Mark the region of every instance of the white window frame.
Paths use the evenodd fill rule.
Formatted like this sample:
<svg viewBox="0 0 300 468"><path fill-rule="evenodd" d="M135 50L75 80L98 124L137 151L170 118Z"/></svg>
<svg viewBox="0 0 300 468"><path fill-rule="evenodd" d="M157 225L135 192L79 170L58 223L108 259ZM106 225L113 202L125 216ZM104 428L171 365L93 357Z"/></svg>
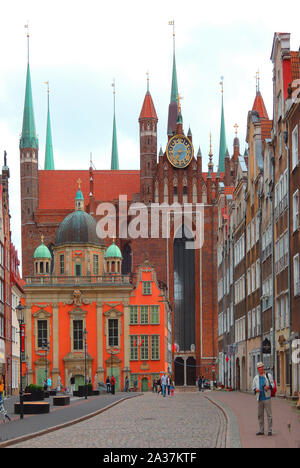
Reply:
<svg viewBox="0 0 300 468"><path fill-rule="evenodd" d="M299 156L298 152L299 150L299 142L298 129L298 125L296 125L293 130L292 133L292 169L293 169L298 166Z"/></svg>
<svg viewBox="0 0 300 468"><path fill-rule="evenodd" d="M299 226L299 190L296 190L293 195L293 232L297 231Z"/></svg>

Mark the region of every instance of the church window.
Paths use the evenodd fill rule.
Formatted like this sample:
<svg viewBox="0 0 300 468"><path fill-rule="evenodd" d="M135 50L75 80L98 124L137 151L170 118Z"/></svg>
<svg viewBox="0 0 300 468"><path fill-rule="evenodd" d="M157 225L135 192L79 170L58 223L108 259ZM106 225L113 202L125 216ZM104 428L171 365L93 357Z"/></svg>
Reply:
<svg viewBox="0 0 300 468"><path fill-rule="evenodd" d="M130 338L130 360L138 360L138 346L137 342L138 340L138 336L136 335L131 335Z"/></svg>
<svg viewBox="0 0 300 468"><path fill-rule="evenodd" d="M93 273L94 275L98 275L99 273L99 256L95 254L93 256Z"/></svg>
<svg viewBox="0 0 300 468"><path fill-rule="evenodd" d="M152 285L150 281L143 281L143 295L150 295L152 294L151 287Z"/></svg>
<svg viewBox="0 0 300 468"><path fill-rule="evenodd" d="M46 266L46 273L49 273L49 264L47 261Z"/></svg>
<svg viewBox="0 0 300 468"><path fill-rule="evenodd" d="M73 346L74 350L83 350L83 320L74 320L73 323Z"/></svg>
<svg viewBox="0 0 300 468"><path fill-rule="evenodd" d="M80 264L76 264L75 267L75 276L81 276L82 274L82 265Z"/></svg>
<svg viewBox="0 0 300 468"><path fill-rule="evenodd" d="M136 306L130 306L130 324L133 325L134 325L138 324L138 306L134 305Z"/></svg>
<svg viewBox="0 0 300 468"><path fill-rule="evenodd" d="M160 336L158 335L151 335L151 360L159 360L160 358Z"/></svg>
<svg viewBox="0 0 300 468"><path fill-rule="evenodd" d="M114 346L118 346L119 342L118 333L118 319L109 319L108 322L108 326L109 342L109 346L114 347Z"/></svg>
<svg viewBox="0 0 300 468"><path fill-rule="evenodd" d="M38 320L37 323L38 341L38 348L42 348L44 344L47 340L48 339L47 324L47 320Z"/></svg>
<svg viewBox="0 0 300 468"><path fill-rule="evenodd" d="M140 308L140 325L149 324L149 306L145 305L141 305Z"/></svg>
<svg viewBox="0 0 300 468"><path fill-rule="evenodd" d="M59 257L60 265L60 274L64 274L65 270L64 259L64 255L60 255Z"/></svg>
<svg viewBox="0 0 300 468"><path fill-rule="evenodd" d="M159 305L151 305L150 308L150 323L153 324L158 324L160 323L159 314Z"/></svg>
<svg viewBox="0 0 300 468"><path fill-rule="evenodd" d="M141 336L140 355L140 359L143 360L148 360L149 358L149 336L147 335L143 335Z"/></svg>
<svg viewBox="0 0 300 468"><path fill-rule="evenodd" d="M40 262L40 273L44 273L44 263L42 262Z"/></svg>
<svg viewBox="0 0 300 468"><path fill-rule="evenodd" d="M197 203L197 187L195 183L193 186L193 203Z"/></svg>

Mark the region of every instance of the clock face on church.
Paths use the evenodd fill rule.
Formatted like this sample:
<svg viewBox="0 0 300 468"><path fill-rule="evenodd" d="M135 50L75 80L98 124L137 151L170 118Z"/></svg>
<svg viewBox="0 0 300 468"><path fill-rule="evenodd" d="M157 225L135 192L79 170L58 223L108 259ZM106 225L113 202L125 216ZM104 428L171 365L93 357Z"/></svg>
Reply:
<svg viewBox="0 0 300 468"><path fill-rule="evenodd" d="M169 140L166 153L169 161L174 167L179 168L184 168L188 166L191 161L193 157L193 148L192 144L188 138L183 135L175 135Z"/></svg>

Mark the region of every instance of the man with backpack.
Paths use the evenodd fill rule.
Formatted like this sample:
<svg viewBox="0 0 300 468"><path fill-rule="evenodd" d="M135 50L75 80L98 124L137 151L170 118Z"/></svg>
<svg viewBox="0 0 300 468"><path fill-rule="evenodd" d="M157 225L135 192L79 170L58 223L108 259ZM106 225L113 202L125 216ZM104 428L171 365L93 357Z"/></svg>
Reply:
<svg viewBox="0 0 300 468"><path fill-rule="evenodd" d="M266 372L265 374L264 365L261 361L257 365L258 372L253 381L253 386L252 388L256 395L257 400L258 404L258 410L259 432L256 434L257 436L264 435L264 411L266 411L268 420L268 436L272 436L272 416L271 397L275 396L276 390L276 385L271 374Z"/></svg>

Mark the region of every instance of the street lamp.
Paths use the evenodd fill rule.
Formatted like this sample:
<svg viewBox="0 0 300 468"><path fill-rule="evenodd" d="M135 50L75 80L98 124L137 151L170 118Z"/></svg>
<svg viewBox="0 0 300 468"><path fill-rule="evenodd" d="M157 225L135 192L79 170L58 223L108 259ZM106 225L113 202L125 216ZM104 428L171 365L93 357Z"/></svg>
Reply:
<svg viewBox="0 0 300 468"><path fill-rule="evenodd" d="M47 372L48 374L47 363L47 356L50 349L50 345L48 340L44 339L42 343L42 348L45 352L45 379L47 383L47 387L48 385L48 379Z"/></svg>
<svg viewBox="0 0 300 468"><path fill-rule="evenodd" d="M19 323L20 345L20 384L19 391L20 413L20 419L23 419L24 415L23 396L22 372L22 353L25 351L24 346L25 332L24 328L25 322L24 312L25 308L26 307L22 306L21 301L19 301L19 305L16 307L16 311L17 317Z"/></svg>
<svg viewBox="0 0 300 468"><path fill-rule="evenodd" d="M83 332L84 342L84 354L85 372L85 399L87 399L87 332L86 327Z"/></svg>

